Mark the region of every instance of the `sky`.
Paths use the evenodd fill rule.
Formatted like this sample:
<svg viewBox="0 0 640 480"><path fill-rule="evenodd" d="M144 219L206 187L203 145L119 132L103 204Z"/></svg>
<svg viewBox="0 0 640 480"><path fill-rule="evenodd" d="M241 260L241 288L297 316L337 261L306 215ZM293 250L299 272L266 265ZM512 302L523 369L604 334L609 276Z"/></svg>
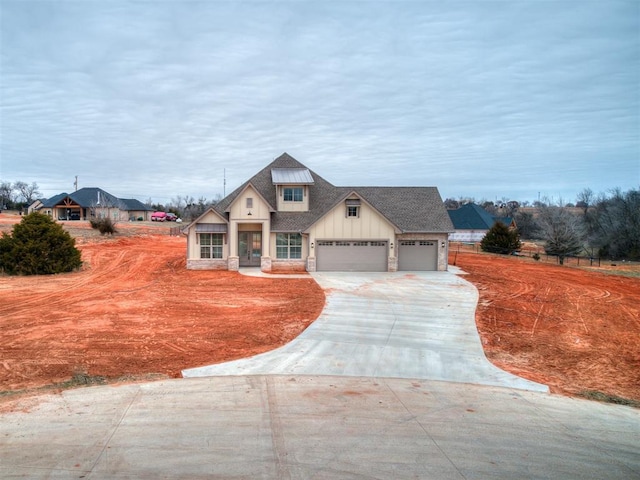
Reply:
<svg viewBox="0 0 640 480"><path fill-rule="evenodd" d="M599 192L640 188L640 4L637 0L505 1L238 1L0 0L0 181L37 183L43 198L74 190L76 175L79 187L99 187L119 197L166 204L178 196L211 199L228 194L285 151L336 186L437 186L443 198L534 201L541 198L574 202L578 193L586 188Z"/></svg>

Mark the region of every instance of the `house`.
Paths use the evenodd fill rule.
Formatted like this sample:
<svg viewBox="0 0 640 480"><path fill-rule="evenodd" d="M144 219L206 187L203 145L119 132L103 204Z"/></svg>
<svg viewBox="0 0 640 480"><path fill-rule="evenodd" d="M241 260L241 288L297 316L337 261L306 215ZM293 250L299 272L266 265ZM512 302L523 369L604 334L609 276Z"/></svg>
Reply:
<svg viewBox="0 0 640 480"><path fill-rule="evenodd" d="M462 206L454 210L447 210L456 232L449 234L449 241L468 242L480 242L492 226L497 222L501 222L510 228L517 228L514 219L510 217L498 217L490 214L477 204L471 203Z"/></svg>
<svg viewBox="0 0 640 480"><path fill-rule="evenodd" d="M50 216L56 220L88 220L92 218L98 218L109 217L116 221L131 220L148 220L152 209L136 199L120 199L99 188L87 187L78 190L72 193L61 193L43 201L37 206L37 210Z"/></svg>
<svg viewBox="0 0 640 480"><path fill-rule="evenodd" d="M453 229L437 187L336 187L286 153L284 153L213 207L209 209L184 229L187 239L187 268L237 270L241 267L259 267L264 271L396 271L447 270L448 235Z"/></svg>

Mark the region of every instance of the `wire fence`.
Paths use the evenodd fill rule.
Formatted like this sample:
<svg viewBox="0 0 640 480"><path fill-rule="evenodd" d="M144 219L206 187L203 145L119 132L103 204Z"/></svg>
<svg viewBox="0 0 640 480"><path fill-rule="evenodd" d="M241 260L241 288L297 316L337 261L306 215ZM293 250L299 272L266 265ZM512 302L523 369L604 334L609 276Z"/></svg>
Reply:
<svg viewBox="0 0 640 480"><path fill-rule="evenodd" d="M576 266L587 266L600 267L602 263L609 261L598 256L566 256L561 258L560 256L547 254L542 247L537 246L525 245L520 251L512 253L511 255L521 257L526 257L540 262L560 264ZM450 242L449 251L454 253L461 252L485 253L481 248L480 243L468 242ZM496 251L486 253L505 253Z"/></svg>

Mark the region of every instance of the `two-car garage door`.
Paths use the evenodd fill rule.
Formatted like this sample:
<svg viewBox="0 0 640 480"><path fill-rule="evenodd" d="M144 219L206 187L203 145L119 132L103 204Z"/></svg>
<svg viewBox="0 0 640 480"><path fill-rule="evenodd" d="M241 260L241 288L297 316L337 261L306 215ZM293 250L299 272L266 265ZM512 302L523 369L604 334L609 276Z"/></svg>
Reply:
<svg viewBox="0 0 640 480"><path fill-rule="evenodd" d="M356 241L330 240L317 242L316 261L316 271L388 271L388 241ZM437 242L429 240L400 240L398 248L398 271L432 271L437 270Z"/></svg>
<svg viewBox="0 0 640 480"><path fill-rule="evenodd" d="M318 241L316 255L316 271L387 271L388 246L388 242L384 241Z"/></svg>

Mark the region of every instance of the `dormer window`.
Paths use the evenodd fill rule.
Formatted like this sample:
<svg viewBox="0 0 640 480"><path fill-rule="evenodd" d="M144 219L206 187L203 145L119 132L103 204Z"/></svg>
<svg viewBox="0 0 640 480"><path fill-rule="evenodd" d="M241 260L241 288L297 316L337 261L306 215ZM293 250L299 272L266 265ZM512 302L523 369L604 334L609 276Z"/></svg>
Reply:
<svg viewBox="0 0 640 480"><path fill-rule="evenodd" d="M303 202L303 197L304 191L303 187L284 187L283 192L283 200L286 202Z"/></svg>
<svg viewBox="0 0 640 480"><path fill-rule="evenodd" d="M359 218L360 210L360 199L347 199L346 202L346 218Z"/></svg>

